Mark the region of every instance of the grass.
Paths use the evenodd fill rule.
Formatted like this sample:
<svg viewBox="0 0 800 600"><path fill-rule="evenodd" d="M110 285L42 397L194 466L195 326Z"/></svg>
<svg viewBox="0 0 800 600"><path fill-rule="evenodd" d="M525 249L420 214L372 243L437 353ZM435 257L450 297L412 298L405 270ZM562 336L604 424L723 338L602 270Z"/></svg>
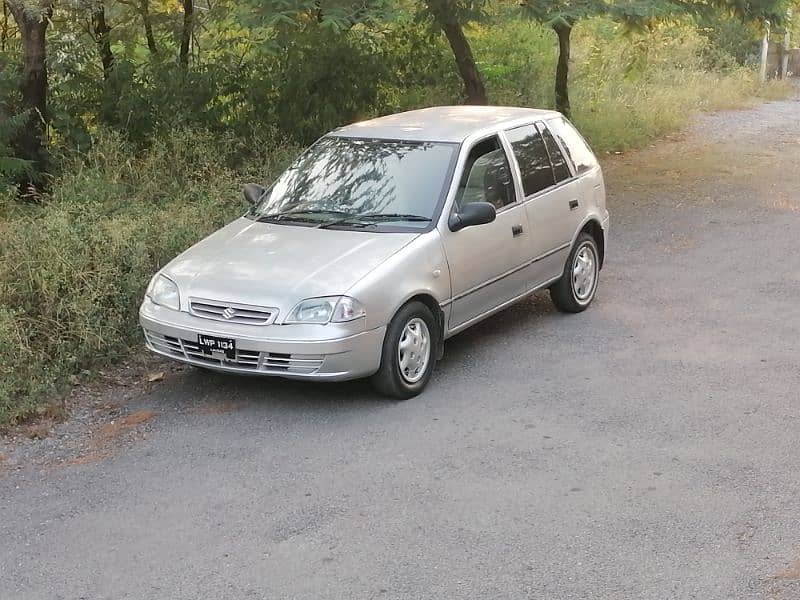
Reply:
<svg viewBox="0 0 800 600"><path fill-rule="evenodd" d="M0 197L0 428L43 413L42 403L63 393L79 374L120 359L141 346L136 311L150 277L163 263L245 210L240 186L247 181L269 181L299 149L268 136L245 141L195 130L176 131L155 140L144 150L137 150L119 134L98 131L87 154L69 153L62 158L62 169L40 204L21 204L9 193ZM689 28L662 29L642 38L623 37L610 22L599 20L580 25L575 32L571 88L574 120L598 151L628 150L684 126L696 111L738 107L787 95L789 87L781 84L761 85L750 70L730 64L709 64L708 42ZM472 29L470 35L493 102L500 104L551 107L555 49L553 32L533 23L515 21ZM382 89L380 112L455 101L459 90L453 80L435 79L411 89Z"/></svg>
<svg viewBox="0 0 800 600"><path fill-rule="evenodd" d="M198 131L177 131L132 159L134 152L118 135L100 134L89 154L67 157L63 174L53 182L53 191L38 205L21 206L7 197L0 214L0 344L0 425L18 422L36 414L40 401L62 393L76 374L122 358L138 340L136 312L151 274L181 251L245 210L240 185L249 180L265 180L275 175L297 149L285 148L250 158L248 166L232 162L242 151L235 139L216 138ZM276 144L265 141L263 148L276 148Z"/></svg>

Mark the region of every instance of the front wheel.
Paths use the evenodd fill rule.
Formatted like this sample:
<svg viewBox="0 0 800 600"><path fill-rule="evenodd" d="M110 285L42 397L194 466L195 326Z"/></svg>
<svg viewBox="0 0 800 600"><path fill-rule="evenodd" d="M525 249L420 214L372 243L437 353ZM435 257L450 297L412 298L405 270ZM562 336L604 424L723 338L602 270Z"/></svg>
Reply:
<svg viewBox="0 0 800 600"><path fill-rule="evenodd" d="M599 269L599 255L596 243L588 233L580 233L565 265L564 271L561 278L554 284L550 288L551 299L558 310L570 313L577 313L586 309L594 298L598 283Z"/></svg>
<svg viewBox="0 0 800 600"><path fill-rule="evenodd" d="M372 386L381 394L400 399L407 399L420 394L428 382L432 373L436 359L436 345L438 341L438 332L435 319L429 308L421 302L414 301L403 306L394 317L388 326L383 345L380 368L371 379Z"/></svg>

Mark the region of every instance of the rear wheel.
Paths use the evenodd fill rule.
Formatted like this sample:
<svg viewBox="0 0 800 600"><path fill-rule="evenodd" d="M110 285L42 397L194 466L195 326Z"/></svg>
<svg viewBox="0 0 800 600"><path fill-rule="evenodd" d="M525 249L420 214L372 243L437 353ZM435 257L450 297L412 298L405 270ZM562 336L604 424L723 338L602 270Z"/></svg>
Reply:
<svg viewBox="0 0 800 600"><path fill-rule="evenodd" d="M571 251L567 261L561 278L550 287L551 298L556 307L563 312L576 313L585 310L591 303L594 298L598 283L599 269L599 255L596 243L588 233L581 233Z"/></svg>
<svg viewBox="0 0 800 600"><path fill-rule="evenodd" d="M432 373L436 359L435 351L438 341L438 332L435 319L429 308L423 303L414 301L407 304L400 309L389 324L383 344L380 368L371 379L372 386L381 394L400 399L406 399L418 395L426 386Z"/></svg>

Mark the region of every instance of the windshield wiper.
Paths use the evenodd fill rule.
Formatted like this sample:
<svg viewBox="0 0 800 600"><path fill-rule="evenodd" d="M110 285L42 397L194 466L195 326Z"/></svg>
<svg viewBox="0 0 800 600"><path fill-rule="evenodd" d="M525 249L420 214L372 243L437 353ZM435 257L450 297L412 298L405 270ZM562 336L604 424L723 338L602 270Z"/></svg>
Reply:
<svg viewBox="0 0 800 600"><path fill-rule="evenodd" d="M301 218L305 215L321 214L324 215L349 215L351 214L344 211L316 209L307 209L305 210L299 210L271 213L259 216L256 220L259 222L272 221L293 220L307 222L314 222L316 219Z"/></svg>
<svg viewBox="0 0 800 600"><path fill-rule="evenodd" d="M363 227L376 226L376 223L384 221L400 221L423 222L429 222L433 219L421 215L402 213L366 213L364 214L354 214L344 218L333 221L322 223L318 228L322 229L334 226L343 225Z"/></svg>
<svg viewBox="0 0 800 600"><path fill-rule="evenodd" d="M360 214L355 216L359 219L367 219L373 221L394 221L429 222L433 219L422 215L403 213L368 213L366 214Z"/></svg>

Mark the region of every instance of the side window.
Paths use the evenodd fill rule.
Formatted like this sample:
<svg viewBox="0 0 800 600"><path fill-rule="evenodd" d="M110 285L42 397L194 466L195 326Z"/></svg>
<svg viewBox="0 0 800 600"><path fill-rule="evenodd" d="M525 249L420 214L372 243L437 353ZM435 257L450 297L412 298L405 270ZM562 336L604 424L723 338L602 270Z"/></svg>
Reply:
<svg viewBox="0 0 800 600"><path fill-rule="evenodd" d="M533 125L528 125L508 130L506 134L511 144L520 169L524 193L526 197L554 185L555 181L547 150L541 136Z"/></svg>
<svg viewBox="0 0 800 600"><path fill-rule="evenodd" d="M476 202L488 202L494 205L498 210L515 201L515 193L510 168L504 151L497 136L478 142L471 150L466 161L456 197L456 206L458 210L466 204Z"/></svg>
<svg viewBox="0 0 800 600"><path fill-rule="evenodd" d="M564 156L555 139L548 129L541 123L537 123L537 128L541 134L551 161L555 177L556 183L563 181L571 177L571 173Z"/></svg>
<svg viewBox="0 0 800 600"><path fill-rule="evenodd" d="M555 119L548 121L548 125L552 132L559 140L568 153L570 159L575 167L576 173L580 174L591 169L597 165L597 161L593 153L583 138L571 124L563 118L560 117Z"/></svg>

